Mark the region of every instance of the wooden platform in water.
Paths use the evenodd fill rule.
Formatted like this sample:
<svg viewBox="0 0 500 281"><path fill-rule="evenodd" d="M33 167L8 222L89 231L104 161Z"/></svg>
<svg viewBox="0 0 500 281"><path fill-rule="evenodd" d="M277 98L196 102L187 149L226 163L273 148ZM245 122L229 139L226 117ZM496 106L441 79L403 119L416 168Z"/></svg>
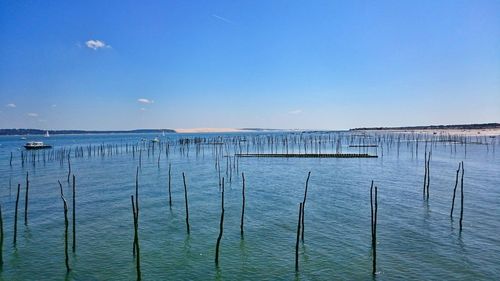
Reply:
<svg viewBox="0 0 500 281"><path fill-rule="evenodd" d="M379 156L375 155L371 155L364 153L336 153L332 154L235 154L236 157L261 157L272 158L270 157L279 158L376 158Z"/></svg>
<svg viewBox="0 0 500 281"><path fill-rule="evenodd" d="M349 145L349 147L354 148L359 147L363 148L361 147L378 147L378 145L374 144L366 144L362 145Z"/></svg>

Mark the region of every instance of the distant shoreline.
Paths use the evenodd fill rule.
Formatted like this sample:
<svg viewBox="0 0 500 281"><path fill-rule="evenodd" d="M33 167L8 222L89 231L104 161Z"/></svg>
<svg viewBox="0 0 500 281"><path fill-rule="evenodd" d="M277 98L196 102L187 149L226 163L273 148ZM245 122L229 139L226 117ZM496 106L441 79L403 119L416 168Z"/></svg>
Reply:
<svg viewBox="0 0 500 281"><path fill-rule="evenodd" d="M483 124L474 124L452 125L441 125L419 126L397 127L386 127L364 128L357 128L349 130L352 132L377 132L400 133L434 134L447 135L476 136L490 136L492 137L500 135L500 123L487 123Z"/></svg>
<svg viewBox="0 0 500 281"><path fill-rule="evenodd" d="M204 128L182 129L145 129L123 130L58 130L26 129L0 129L0 136L22 136L33 135L31 136L45 135L47 131L51 135L79 135L102 134L138 134L155 133L159 134L166 133L221 133L254 132L258 132L281 131L277 129L249 128Z"/></svg>
<svg viewBox="0 0 500 281"><path fill-rule="evenodd" d="M19 135L19 136L28 135L45 135L47 131L51 135L73 135L96 134L126 134L149 133L176 133L176 131L171 129L147 129L125 130L108 130L104 131L94 130L52 130L30 129L0 129L0 135L10 135L14 136Z"/></svg>
<svg viewBox="0 0 500 281"><path fill-rule="evenodd" d="M500 129L500 123L484 123L482 124L469 124L447 125L438 125L418 126L414 126L392 127L369 127L355 128L349 130L351 131L370 131L391 130L389 131L398 130L472 130L495 129Z"/></svg>
<svg viewBox="0 0 500 281"><path fill-rule="evenodd" d="M246 128L193 128L191 129L145 129L123 130L55 130L29 129L0 129L0 136L11 136L44 135L49 131L49 135L79 135L102 134L138 134L155 133L159 134L168 133L217 133L270 132L289 131L302 132L330 132L331 130L283 129ZM483 132L488 135L500 135L500 123L485 123L481 124L469 124L447 125L410 126L392 127L363 127L350 129L347 131L354 132L363 131L382 132L384 131L393 132L440 133L463 134L470 134L475 133L480 134Z"/></svg>

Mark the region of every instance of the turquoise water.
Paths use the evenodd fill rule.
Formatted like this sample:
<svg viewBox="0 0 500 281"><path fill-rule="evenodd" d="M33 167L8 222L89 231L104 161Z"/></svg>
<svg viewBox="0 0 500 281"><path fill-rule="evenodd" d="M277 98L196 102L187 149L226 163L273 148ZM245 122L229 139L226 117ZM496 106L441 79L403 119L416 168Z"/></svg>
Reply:
<svg viewBox="0 0 500 281"><path fill-rule="evenodd" d="M143 280L365 280L373 279L388 280L412 279L417 280L496 280L500 275L500 159L497 138L470 138L467 145L439 141L433 136L431 168L430 200L423 200L424 147L423 136L416 143L407 135L397 143L397 135L378 135L379 148L348 148L349 143L375 143L377 139L346 133L311 134L257 133L240 134L172 135L160 136L162 143L158 167L158 148L142 151L139 178L139 236ZM0 137L0 195L4 224L3 266L0 275L1 280L132 280L136 278L135 261L132 254L133 228L130 198L135 192L135 175L139 154L132 155L130 146L140 143L141 138L152 139L155 135L69 135L37 138L53 145L56 153L71 147L71 169L76 178L76 252L69 255L72 271L67 275L64 260L64 214L57 181L61 181L69 204L71 225L71 188L67 181L68 163L54 159L43 161L43 152L39 152L34 166L31 160L22 167L20 154L25 141L17 137ZM219 269L214 265L215 245L219 233L220 205L219 173L216 167L216 149L224 149L223 155L232 155L236 152L284 152L284 138L290 141L289 150L303 153L305 142L309 152L345 152L366 152L380 156L371 159L315 158L241 158L226 172L228 157L220 157L221 176L226 177L224 232L221 243ZM377 263L378 274L372 278L369 187L372 179L379 188ZM298 205L303 198L305 180L310 170L311 174L305 212L305 242L300 244L298 274L294 268ZM461 160L465 165L464 190L464 228L459 232L460 194L457 194L454 221L449 216L457 166ZM242 187L241 172L246 174L245 236L240 237L241 195ZM17 183L21 183L17 245L12 244ZM113 154L87 156L87 145L116 145ZM191 234L186 233L182 172L186 173ZM196 137L225 144L180 145L178 139ZM26 171L30 180L28 225L24 225L25 185ZM172 208L168 203L168 163L172 164ZM75 147L83 147L83 157L74 157ZM14 156L11 167L9 163L11 151ZM165 152L167 142L170 146L168 156Z"/></svg>

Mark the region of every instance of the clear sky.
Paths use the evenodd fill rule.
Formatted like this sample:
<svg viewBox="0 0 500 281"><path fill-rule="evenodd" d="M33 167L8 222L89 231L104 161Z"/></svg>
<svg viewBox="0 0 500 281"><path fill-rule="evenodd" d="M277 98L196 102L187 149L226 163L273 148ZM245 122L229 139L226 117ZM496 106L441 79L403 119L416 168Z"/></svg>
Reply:
<svg viewBox="0 0 500 281"><path fill-rule="evenodd" d="M354 127L500 122L500 1L435 1L314 1L281 1L275 0L229 1L36 1L0 0L0 128L26 127L48 129L123 129L146 128L248 127L321 129L344 129Z"/></svg>

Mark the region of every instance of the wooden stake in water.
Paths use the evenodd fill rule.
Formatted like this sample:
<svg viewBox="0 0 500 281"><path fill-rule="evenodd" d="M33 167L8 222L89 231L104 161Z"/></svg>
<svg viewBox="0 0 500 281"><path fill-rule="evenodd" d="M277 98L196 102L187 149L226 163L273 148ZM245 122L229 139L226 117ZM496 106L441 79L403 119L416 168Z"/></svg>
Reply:
<svg viewBox="0 0 500 281"><path fill-rule="evenodd" d="M375 185L375 190L374 197L372 196L373 192L373 183L370 189L370 198L372 218L371 220L372 222L372 256L373 260L372 267L372 274L376 275L376 243L377 245L376 239L377 241L376 234L377 223L378 203L377 188Z"/></svg>
<svg viewBox="0 0 500 281"><path fill-rule="evenodd" d="M304 198L302 203L302 207L301 226L301 239L303 243L304 241L304 225L305 209L306 197L307 199L308 184L311 172L309 172L307 177L305 187Z"/></svg>
<svg viewBox="0 0 500 281"><path fill-rule="evenodd" d="M241 217L240 230L241 238L243 238L244 232L244 221L245 203L245 177L243 172L242 175L242 210Z"/></svg>
<svg viewBox="0 0 500 281"><path fill-rule="evenodd" d="M139 208L138 199L138 177L139 167L137 167L136 171L135 190L135 204L133 205L134 209L134 226L135 224L135 220L138 219ZM136 250L138 237L136 232L134 232L133 251L133 255L136 256Z"/></svg>
<svg viewBox="0 0 500 281"><path fill-rule="evenodd" d="M25 225L27 225L28 221L28 211L29 193L29 175L27 171L26 176L26 185L25 202L25 212L24 217Z"/></svg>
<svg viewBox="0 0 500 281"><path fill-rule="evenodd" d="M454 205L456 194L456 190L458 186L458 182L459 174L461 168L461 164L460 162L456 173L456 181L455 186L453 191L452 204L451 208L450 217L453 218Z"/></svg>
<svg viewBox="0 0 500 281"><path fill-rule="evenodd" d="M133 245L133 255L134 259L136 256L136 242L137 238L135 233L136 215L135 205L134 201L134 197L132 194L131 196L132 211L133 217L134 234Z"/></svg>
<svg viewBox="0 0 500 281"><path fill-rule="evenodd" d="M298 259L299 253L299 247L301 223L302 220L301 219L303 212L302 207L303 209L303 203L300 203L299 206L299 212L297 228L296 242L295 251L295 271L298 272L299 268L299 263Z"/></svg>
<svg viewBox="0 0 500 281"><path fill-rule="evenodd" d="M137 167L136 172L135 189L135 203L136 213L138 216L139 212L138 196L139 178L138 180L139 167Z"/></svg>
<svg viewBox="0 0 500 281"><path fill-rule="evenodd" d="M73 199L72 206L72 226L73 236L72 247L72 251L75 252L76 248L76 184L75 175L73 175L72 182L72 201Z"/></svg>
<svg viewBox="0 0 500 281"><path fill-rule="evenodd" d="M464 170L464 164L462 160L462 166L461 183L461 206L460 219L459 223L460 227L460 231L462 231L463 212L464 198L463 188Z"/></svg>
<svg viewBox="0 0 500 281"><path fill-rule="evenodd" d="M58 182L60 187L61 198L63 201L64 210L65 230L65 263L67 271L68 272L71 270L69 265L68 246L68 224L69 226L68 219L68 215L67 217L68 210L67 203L64 197L63 193L63 189L62 185L59 180Z"/></svg>
<svg viewBox="0 0 500 281"><path fill-rule="evenodd" d="M424 168L424 173L423 190L423 196L425 200L426 189L427 177L427 151L425 151Z"/></svg>
<svg viewBox="0 0 500 281"><path fill-rule="evenodd" d="M222 182L221 207L221 211L220 224L220 231L217 240L216 246L215 261L216 267L220 266L219 265L219 252L220 242L223 234L223 230L224 212L224 179Z"/></svg>
<svg viewBox="0 0 500 281"><path fill-rule="evenodd" d="M171 163L169 163L168 178L168 186L169 200L169 204L170 208L172 206L171 191Z"/></svg>
<svg viewBox="0 0 500 281"><path fill-rule="evenodd" d="M430 195L429 191L430 181L430 162L432 153L432 149L430 152L429 150L429 155L427 161L427 184L426 191L427 200L429 199L429 195Z"/></svg>
<svg viewBox="0 0 500 281"><path fill-rule="evenodd" d="M17 233L18 209L19 202L20 186L22 185L18 184L16 200L15 206L15 210L14 227L14 233L13 244L16 245L17 237Z"/></svg>
<svg viewBox="0 0 500 281"><path fill-rule="evenodd" d="M190 233L189 217L188 200L187 189L186 180L184 172L182 174L183 178L184 188L185 201L186 219L186 224L188 236Z"/></svg>
<svg viewBox="0 0 500 281"><path fill-rule="evenodd" d="M371 213L371 235L373 239L373 218L374 214L373 209L373 189L374 183L372 179L370 190L370 197ZM372 242L373 244L373 241Z"/></svg>
<svg viewBox="0 0 500 281"><path fill-rule="evenodd" d="M134 255L136 259L136 266L137 280L140 281L141 279L140 258L140 251L138 235L138 217L137 206L134 206L134 197L135 196L131 195L131 199L133 215L134 231L134 249L136 249L136 254ZM137 199L136 197L136 201L137 203Z"/></svg>
<svg viewBox="0 0 500 281"><path fill-rule="evenodd" d="M67 182L69 183L70 181L71 169L70 154L68 153L67 157L68 165L68 169Z"/></svg>

